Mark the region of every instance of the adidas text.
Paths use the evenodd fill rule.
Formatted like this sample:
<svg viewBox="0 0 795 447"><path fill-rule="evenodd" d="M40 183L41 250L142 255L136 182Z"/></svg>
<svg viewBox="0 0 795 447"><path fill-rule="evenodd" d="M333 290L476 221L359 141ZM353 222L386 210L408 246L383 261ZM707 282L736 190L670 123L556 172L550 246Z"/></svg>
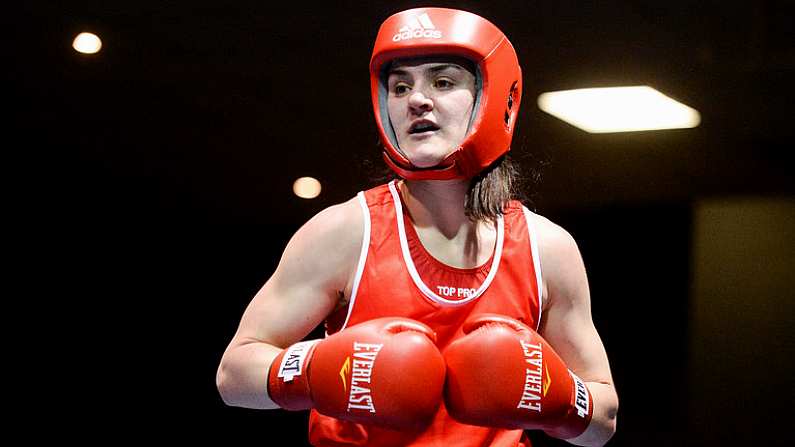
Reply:
<svg viewBox="0 0 795 447"><path fill-rule="evenodd" d="M398 33L393 36L392 40L395 42L411 39L418 38L435 38L437 39L442 37L442 33L438 30L433 30L416 29L412 30L405 30Z"/></svg>

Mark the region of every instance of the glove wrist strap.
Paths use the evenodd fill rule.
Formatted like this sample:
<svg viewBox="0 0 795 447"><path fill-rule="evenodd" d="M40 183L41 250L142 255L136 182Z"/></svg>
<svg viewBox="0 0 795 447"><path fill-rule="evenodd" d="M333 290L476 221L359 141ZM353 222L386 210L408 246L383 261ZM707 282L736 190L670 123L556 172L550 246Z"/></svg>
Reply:
<svg viewBox="0 0 795 447"><path fill-rule="evenodd" d="M546 432L550 435L560 439L570 439L579 436L586 430L590 423L593 411L593 400L590 392L582 379L569 370L572 381L572 385L573 389L570 408L565 418L559 426Z"/></svg>
<svg viewBox="0 0 795 447"><path fill-rule="evenodd" d="M268 394L272 401L284 409L296 411L312 408L313 404L309 382L309 368L313 352L320 339L295 343L281 352L271 363L268 375Z"/></svg>

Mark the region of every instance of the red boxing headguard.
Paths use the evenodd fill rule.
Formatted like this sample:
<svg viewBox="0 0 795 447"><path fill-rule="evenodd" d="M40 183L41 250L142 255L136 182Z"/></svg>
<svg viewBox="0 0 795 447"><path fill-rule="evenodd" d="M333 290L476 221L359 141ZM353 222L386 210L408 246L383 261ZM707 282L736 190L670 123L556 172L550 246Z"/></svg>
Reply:
<svg viewBox="0 0 795 447"><path fill-rule="evenodd" d="M514 48L503 33L494 25L485 19L469 12L442 8L416 8L397 13L389 17L381 26L377 36L370 64L371 94L376 121L384 148L384 159L391 169L404 178L414 180L437 180L470 178L478 174L509 150L520 103L522 83L521 71ZM385 68L390 61L401 58L436 56L462 56L476 65L476 85L478 89L473 115L467 135L459 147L444 159L439 165L429 168L419 168L413 165L400 150L387 111L387 89Z"/></svg>

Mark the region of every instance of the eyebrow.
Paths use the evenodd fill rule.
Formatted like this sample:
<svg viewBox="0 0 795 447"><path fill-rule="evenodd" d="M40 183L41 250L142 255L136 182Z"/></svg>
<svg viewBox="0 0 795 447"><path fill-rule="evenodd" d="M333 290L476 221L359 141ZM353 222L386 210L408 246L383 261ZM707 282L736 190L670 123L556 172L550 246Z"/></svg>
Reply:
<svg viewBox="0 0 795 447"><path fill-rule="evenodd" d="M459 71L466 70L458 64L450 63L444 63L442 64L433 66L427 69L426 71L431 74L435 74L439 72L443 71L449 68L452 68ZM396 75L400 76L408 74L408 71L400 68L396 68L394 69L390 69L387 74L389 76Z"/></svg>

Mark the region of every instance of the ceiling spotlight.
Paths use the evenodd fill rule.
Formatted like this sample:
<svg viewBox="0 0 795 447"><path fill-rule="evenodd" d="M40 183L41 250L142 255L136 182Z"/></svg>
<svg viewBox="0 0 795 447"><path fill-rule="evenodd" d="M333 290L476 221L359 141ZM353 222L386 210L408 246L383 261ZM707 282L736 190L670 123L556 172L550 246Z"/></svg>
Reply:
<svg viewBox="0 0 795 447"><path fill-rule="evenodd" d="M301 177L296 180L293 185L293 192L299 197L306 199L312 199L317 197L321 191L321 185L319 181L311 177Z"/></svg>
<svg viewBox="0 0 795 447"><path fill-rule="evenodd" d="M622 132L697 127L700 122L700 115L698 111L667 96L648 86L630 86L627 87L591 88L543 93L538 98L538 105L542 110L587 132L597 133Z"/></svg>
<svg viewBox="0 0 795 447"><path fill-rule="evenodd" d="M82 32L75 37L72 44L73 48L80 53L89 54L93 54L98 52L102 45L100 38L95 34L87 32Z"/></svg>

